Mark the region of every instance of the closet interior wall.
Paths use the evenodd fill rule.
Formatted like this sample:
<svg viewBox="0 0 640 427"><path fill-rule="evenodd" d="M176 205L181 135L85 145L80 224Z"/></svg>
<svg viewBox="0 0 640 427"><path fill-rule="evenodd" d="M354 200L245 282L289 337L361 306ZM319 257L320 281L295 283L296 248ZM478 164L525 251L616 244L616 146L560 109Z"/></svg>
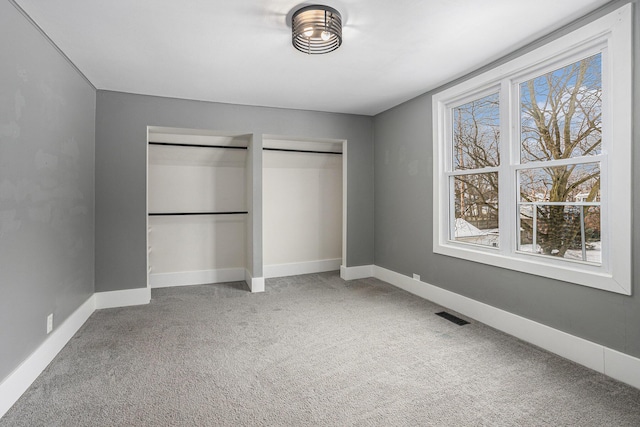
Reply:
<svg viewBox="0 0 640 427"><path fill-rule="evenodd" d="M184 129L150 128L148 134L148 183L147 187L148 231L148 253L149 287L160 287L214 283L245 280L245 273L248 269L247 250L248 241L247 230L248 201L247 192L247 148L251 136L241 135L217 134Z"/></svg>

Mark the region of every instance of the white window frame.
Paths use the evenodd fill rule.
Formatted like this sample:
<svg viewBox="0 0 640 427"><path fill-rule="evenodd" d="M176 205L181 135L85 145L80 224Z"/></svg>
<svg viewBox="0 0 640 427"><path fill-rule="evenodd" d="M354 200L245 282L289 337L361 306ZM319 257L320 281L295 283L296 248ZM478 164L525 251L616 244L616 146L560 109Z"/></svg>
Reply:
<svg viewBox="0 0 640 427"><path fill-rule="evenodd" d="M632 86L632 3L626 5L530 52L495 68L433 95L433 157L434 167L433 190L433 251L437 253L631 296L631 267L632 209L631 204ZM588 158L601 164L601 185L602 263L598 265L520 252L516 251L517 220L516 201L519 196L516 179L518 169L527 168L526 164L521 165L519 152L520 136L519 83L553 69L557 69L599 52L602 53L603 118L602 123L602 154ZM500 119L499 213L500 235L498 249L454 241L450 237L450 196L449 183L453 168L451 144L451 112L454 107L497 90L500 94Z"/></svg>

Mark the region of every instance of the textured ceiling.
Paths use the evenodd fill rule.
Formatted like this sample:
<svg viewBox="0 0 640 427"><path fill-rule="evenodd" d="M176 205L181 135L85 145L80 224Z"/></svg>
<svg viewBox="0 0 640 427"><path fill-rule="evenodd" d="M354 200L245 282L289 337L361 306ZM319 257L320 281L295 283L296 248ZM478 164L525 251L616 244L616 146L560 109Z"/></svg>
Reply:
<svg viewBox="0 0 640 427"><path fill-rule="evenodd" d="M605 4L609 0L328 0L323 3L336 8L343 16L343 45L336 51L325 55L309 56L296 51L291 44L290 15L305 3L287 0L82 0L13 0L27 13L98 89L218 102L374 115L477 68Z"/></svg>

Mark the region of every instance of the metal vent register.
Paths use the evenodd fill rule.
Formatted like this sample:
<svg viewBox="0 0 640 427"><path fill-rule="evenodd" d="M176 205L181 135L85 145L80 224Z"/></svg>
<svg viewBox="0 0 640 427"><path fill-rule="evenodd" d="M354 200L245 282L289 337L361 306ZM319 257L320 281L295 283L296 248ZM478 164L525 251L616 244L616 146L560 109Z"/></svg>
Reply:
<svg viewBox="0 0 640 427"><path fill-rule="evenodd" d="M451 314L443 311L435 314L454 323L461 326L464 325L469 324L469 322L465 320Z"/></svg>

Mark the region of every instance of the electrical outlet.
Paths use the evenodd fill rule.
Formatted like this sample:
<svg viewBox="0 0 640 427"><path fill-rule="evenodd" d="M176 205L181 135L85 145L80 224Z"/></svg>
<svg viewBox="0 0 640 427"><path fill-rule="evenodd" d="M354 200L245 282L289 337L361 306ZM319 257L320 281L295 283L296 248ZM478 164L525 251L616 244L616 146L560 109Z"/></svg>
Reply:
<svg viewBox="0 0 640 427"><path fill-rule="evenodd" d="M53 313L52 313L47 316L47 334L49 334L53 329Z"/></svg>
<svg viewBox="0 0 640 427"><path fill-rule="evenodd" d="M419 274L415 274L414 272L413 277L413 279L419 281L420 281L420 276Z"/></svg>

